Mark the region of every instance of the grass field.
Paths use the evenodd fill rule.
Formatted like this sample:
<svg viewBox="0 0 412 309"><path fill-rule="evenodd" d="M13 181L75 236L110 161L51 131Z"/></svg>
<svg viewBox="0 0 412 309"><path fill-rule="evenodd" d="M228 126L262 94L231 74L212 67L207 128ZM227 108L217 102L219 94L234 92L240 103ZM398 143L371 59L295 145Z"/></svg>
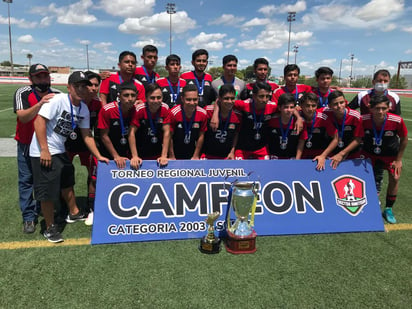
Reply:
<svg viewBox="0 0 412 309"><path fill-rule="evenodd" d="M16 158L0 158L0 262L0 308L63 308L213 308L217 307L256 308L412 308L412 208L409 201L409 185L412 181L412 145L408 146L404 160L404 166L395 213L400 224L393 226L407 229L382 233L358 233L267 237L259 237L257 241L258 250L255 254L234 256L224 250L218 255L203 255L197 250L198 240L170 241L95 246L83 245L90 236L90 228L81 223L66 226L64 231L65 241L62 245L50 245L37 230L34 235L24 235L21 231L21 217L18 205ZM12 95L17 86L0 85L0 137L12 137L15 127L15 116L12 110ZM80 204L84 203L86 192L86 172L76 159L76 191ZM412 131L412 98L402 98L402 114L411 133Z"/></svg>

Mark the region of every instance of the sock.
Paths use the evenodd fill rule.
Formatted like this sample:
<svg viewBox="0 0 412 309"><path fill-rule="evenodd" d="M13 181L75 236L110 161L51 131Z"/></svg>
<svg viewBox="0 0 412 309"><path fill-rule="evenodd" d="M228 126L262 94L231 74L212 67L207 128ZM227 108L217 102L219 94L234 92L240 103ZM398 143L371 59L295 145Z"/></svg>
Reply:
<svg viewBox="0 0 412 309"><path fill-rule="evenodd" d="M91 211L95 210L94 209L95 193L89 193L88 196L88 206Z"/></svg>
<svg viewBox="0 0 412 309"><path fill-rule="evenodd" d="M396 200L397 196L398 195L387 195L386 198L386 207L388 208L392 208Z"/></svg>

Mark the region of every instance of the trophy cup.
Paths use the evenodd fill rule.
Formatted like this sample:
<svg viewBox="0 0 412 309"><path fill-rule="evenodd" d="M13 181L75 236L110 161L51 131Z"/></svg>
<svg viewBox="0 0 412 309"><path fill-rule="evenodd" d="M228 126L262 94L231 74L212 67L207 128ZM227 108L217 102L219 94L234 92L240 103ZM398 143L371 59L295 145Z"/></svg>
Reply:
<svg viewBox="0 0 412 309"><path fill-rule="evenodd" d="M257 189L255 183L249 182L237 182L233 184L233 190L231 204L236 216L236 220L234 224L230 226L230 219L228 213L227 224L227 233L226 244L225 244L227 251L233 254L252 253L256 252L256 233L253 229L254 215L257 199ZM250 224L249 221L249 214L251 214L250 219Z"/></svg>
<svg viewBox="0 0 412 309"><path fill-rule="evenodd" d="M206 220L205 220L209 226L208 227L207 231L207 235L203 237L200 241L200 244L199 249L202 253L211 254L219 253L220 251L220 245L221 241L220 238L215 236L214 229L214 223L218 218L221 214L217 211L207 215L208 216Z"/></svg>

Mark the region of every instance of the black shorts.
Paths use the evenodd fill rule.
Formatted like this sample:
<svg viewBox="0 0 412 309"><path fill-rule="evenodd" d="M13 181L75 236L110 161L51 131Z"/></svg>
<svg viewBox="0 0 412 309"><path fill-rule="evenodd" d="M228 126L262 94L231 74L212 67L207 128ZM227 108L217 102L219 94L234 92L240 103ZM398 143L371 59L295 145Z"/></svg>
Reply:
<svg viewBox="0 0 412 309"><path fill-rule="evenodd" d="M74 167L66 153L61 153L63 154L52 155L51 162L51 168L46 168L40 165L40 157L31 157L33 173L34 193L36 200L43 201L53 200L56 201L60 199L61 193L61 189L72 187L75 183L74 174Z"/></svg>

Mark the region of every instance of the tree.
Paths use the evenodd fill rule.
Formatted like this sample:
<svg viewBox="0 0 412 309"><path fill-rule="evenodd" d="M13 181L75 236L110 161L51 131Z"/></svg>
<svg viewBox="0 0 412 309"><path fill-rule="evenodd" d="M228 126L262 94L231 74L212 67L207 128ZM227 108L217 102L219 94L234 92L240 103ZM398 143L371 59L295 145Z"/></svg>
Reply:
<svg viewBox="0 0 412 309"><path fill-rule="evenodd" d="M208 73L211 74L213 79L216 79L222 76L223 74L223 68L221 67L211 67L208 69Z"/></svg>
<svg viewBox="0 0 412 309"><path fill-rule="evenodd" d="M29 53L25 56L28 58L29 64L29 68L31 65L31 60L33 57L34 56L30 53Z"/></svg>
<svg viewBox="0 0 412 309"><path fill-rule="evenodd" d="M1 66L11 66L11 62L9 61L4 61L0 63Z"/></svg>
<svg viewBox="0 0 412 309"><path fill-rule="evenodd" d="M397 81L398 77L398 74L394 74L396 75L392 76L389 84L389 88L394 89L407 89L408 87L408 83L405 78L406 77L401 76L399 77L399 81Z"/></svg>
<svg viewBox="0 0 412 309"><path fill-rule="evenodd" d="M352 82L352 86L356 88L371 88L372 86L372 78L370 77L362 77L364 78L359 78L353 81Z"/></svg>
<svg viewBox="0 0 412 309"><path fill-rule="evenodd" d="M168 72L165 67L165 66L160 65L156 65L154 69L155 72L159 74L160 77L166 77L168 76Z"/></svg>

